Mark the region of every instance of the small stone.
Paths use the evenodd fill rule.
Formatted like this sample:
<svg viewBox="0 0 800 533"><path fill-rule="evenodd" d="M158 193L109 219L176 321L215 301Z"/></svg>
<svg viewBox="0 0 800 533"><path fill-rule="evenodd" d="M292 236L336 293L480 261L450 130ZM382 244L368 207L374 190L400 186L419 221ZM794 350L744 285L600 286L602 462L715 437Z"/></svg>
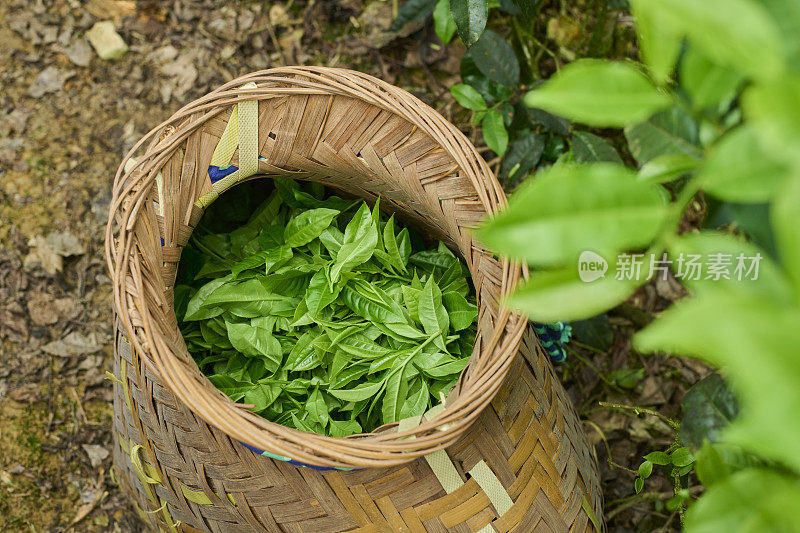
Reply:
<svg viewBox="0 0 800 533"><path fill-rule="evenodd" d="M37 99L47 93L60 91L66 81L75 74L74 71L63 72L54 67L50 66L40 72L32 84L28 89L28 95Z"/></svg>
<svg viewBox="0 0 800 533"><path fill-rule="evenodd" d="M43 326L55 324L58 320L59 316L53 306L55 300L53 296L47 293L38 291L32 291L29 295L27 306L29 315L33 323L38 326Z"/></svg>
<svg viewBox="0 0 800 533"><path fill-rule="evenodd" d="M109 451L104 447L99 445L93 444L83 444L82 447L87 454L88 457L93 468L95 468L101 465L104 459L106 459L109 455Z"/></svg>
<svg viewBox="0 0 800 533"><path fill-rule="evenodd" d="M39 265L46 273L53 274L60 272L63 268L63 260L62 256L56 253L44 237L38 236L30 241L30 251L23 261L24 268L30 270L35 265Z"/></svg>
<svg viewBox="0 0 800 533"><path fill-rule="evenodd" d="M55 232L50 234L46 238L46 242L55 253L61 256L65 257L84 254L84 248L76 236L68 232Z"/></svg>
<svg viewBox="0 0 800 533"><path fill-rule="evenodd" d="M65 53L70 61L77 66L85 67L89 65L92 55L91 48L85 39L76 39L65 49Z"/></svg>
<svg viewBox="0 0 800 533"><path fill-rule="evenodd" d="M114 27L111 21L96 22L91 29L86 33L86 37L101 59L106 60L113 60L118 59L125 55L129 50L127 45Z"/></svg>
<svg viewBox="0 0 800 533"><path fill-rule="evenodd" d="M41 348L46 353L62 357L69 357L79 355L90 354L101 350L104 347L94 334L85 336L73 331L64 338L49 343Z"/></svg>

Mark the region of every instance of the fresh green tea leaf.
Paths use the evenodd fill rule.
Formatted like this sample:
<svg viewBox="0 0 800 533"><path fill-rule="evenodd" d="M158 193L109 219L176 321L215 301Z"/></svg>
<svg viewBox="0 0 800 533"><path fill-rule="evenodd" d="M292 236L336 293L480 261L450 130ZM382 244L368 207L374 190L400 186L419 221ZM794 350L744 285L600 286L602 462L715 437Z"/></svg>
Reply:
<svg viewBox="0 0 800 533"><path fill-rule="evenodd" d="M670 98L658 89L635 67L629 64L620 62L606 62L584 59L568 64L556 75L539 88L527 93L524 100L526 105L538 108L590 125L604 127L621 127L644 120L656 111L669 106Z"/></svg>
<svg viewBox="0 0 800 533"><path fill-rule="evenodd" d="M451 93L459 104L468 109L478 111L486 110L487 106L483 97L471 86L464 84L456 84L449 88ZM448 0L440 0L444 2Z"/></svg>

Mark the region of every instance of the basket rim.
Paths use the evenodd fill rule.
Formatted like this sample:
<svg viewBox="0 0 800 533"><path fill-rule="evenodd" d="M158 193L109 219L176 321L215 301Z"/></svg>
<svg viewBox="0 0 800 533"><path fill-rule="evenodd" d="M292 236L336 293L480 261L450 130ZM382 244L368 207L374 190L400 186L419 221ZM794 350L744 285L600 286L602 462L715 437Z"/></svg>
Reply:
<svg viewBox="0 0 800 533"><path fill-rule="evenodd" d="M137 350L148 369L157 374L172 393L203 421L250 447L319 467L342 468L382 467L405 463L450 445L466 430L493 398L503 381L518 350L527 321L496 302L478 302L493 312L494 328L486 346L478 351L458 380L456 398L436 417L402 432L392 431L393 425L382 426L382 432L339 438L305 432L274 423L240 407L222 393L201 373L200 381L183 367L168 340L187 350L170 307L174 324L158 323L147 304L147 297L154 289L143 276L144 267L134 249L141 245L133 230L141 216L157 174L188 136L214 117L242 101L271 99L278 95L308 95L319 94L350 97L391 112L419 128L452 156L461 171L470 179L485 215L495 212L506 203L505 194L486 163L463 133L428 106L406 91L366 74L350 70L325 67L284 67L247 74L231 81L183 107L143 137L126 155L115 175L109 219L106 231L106 258L113 282L114 309L133 349ZM507 293L527 271L523 266L501 258L500 296ZM129 160L143 149L146 154L126 169ZM256 82L257 88L240 88L247 82ZM166 330L170 337L158 334ZM474 264L467 260L471 272Z"/></svg>

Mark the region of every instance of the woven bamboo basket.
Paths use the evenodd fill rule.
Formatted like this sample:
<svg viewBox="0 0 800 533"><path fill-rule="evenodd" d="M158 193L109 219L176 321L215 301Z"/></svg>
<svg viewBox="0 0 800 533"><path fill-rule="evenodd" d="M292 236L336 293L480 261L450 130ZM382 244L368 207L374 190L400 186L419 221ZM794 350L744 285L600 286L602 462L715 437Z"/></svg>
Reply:
<svg viewBox="0 0 800 533"><path fill-rule="evenodd" d="M461 133L430 108L406 92L367 75L339 69L294 66L244 75L186 106L143 138L129 153L116 175L106 242L107 259L113 278L116 322L114 419L115 473L147 524L166 531L336 532L341 531L582 531L599 529L602 517L596 465L570 402L525 320L500 307L500 299L526 273L520 266L494 257L471 238L469 229L505 203L503 191L478 153ZM387 425L370 434L338 439L282 427L237 406L202 375L183 342L172 307L172 291L181 252L206 207L235 183L260 177L284 177L315 181L370 201L380 196L382 207L429 237L443 241L466 261L479 299L478 332L470 363L443 404L422 417Z"/></svg>

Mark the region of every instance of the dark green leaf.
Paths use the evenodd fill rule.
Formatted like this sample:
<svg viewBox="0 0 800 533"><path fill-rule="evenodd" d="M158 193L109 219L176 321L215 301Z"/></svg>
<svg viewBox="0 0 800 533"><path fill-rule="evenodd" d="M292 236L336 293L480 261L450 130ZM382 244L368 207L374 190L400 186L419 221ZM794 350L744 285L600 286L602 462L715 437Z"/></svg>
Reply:
<svg viewBox="0 0 800 533"><path fill-rule="evenodd" d="M503 181L508 179L521 180L528 176L528 175L540 161L545 144L542 136L536 133L529 133L512 142L509 146L501 165L500 177Z"/></svg>
<svg viewBox="0 0 800 533"><path fill-rule="evenodd" d="M697 145L699 141L699 126L695 119L678 106L674 106L664 111L656 114L645 121L625 128L625 134L631 153L640 164L644 164L657 157L668 154L683 154L695 157L700 157L701 153Z"/></svg>
<svg viewBox="0 0 800 533"><path fill-rule="evenodd" d="M476 65L485 76L498 83L511 87L515 86L519 83L520 68L514 51L507 41L491 30L485 30L469 51Z"/></svg>
<svg viewBox="0 0 800 533"><path fill-rule="evenodd" d="M705 439L715 443L719 438L720 432L737 416L738 409L736 398L721 377L716 373L708 376L695 384L685 395L682 403L683 415L680 431L681 441L697 450Z"/></svg>
<svg viewBox="0 0 800 533"><path fill-rule="evenodd" d="M484 31L486 25L488 14L488 4L487 0L450 0L450 12L457 27L458 33L464 44L469 48L478 41Z"/></svg>
<svg viewBox="0 0 800 533"><path fill-rule="evenodd" d="M437 0L407 0L399 10L396 18L393 20L389 30L395 32L399 31L404 25L412 21L426 18L435 8Z"/></svg>
<svg viewBox="0 0 800 533"><path fill-rule="evenodd" d="M572 151L576 162L582 163L603 162L617 163L622 164L622 160L613 146L606 140L598 136L588 132L582 132L578 131L573 133L572 138Z"/></svg>
<svg viewBox="0 0 800 533"><path fill-rule="evenodd" d="M580 342L604 351L608 350L612 345L614 341L614 332L608 319L607 315L604 313L588 319L574 322L570 324L572 328L573 337Z"/></svg>

